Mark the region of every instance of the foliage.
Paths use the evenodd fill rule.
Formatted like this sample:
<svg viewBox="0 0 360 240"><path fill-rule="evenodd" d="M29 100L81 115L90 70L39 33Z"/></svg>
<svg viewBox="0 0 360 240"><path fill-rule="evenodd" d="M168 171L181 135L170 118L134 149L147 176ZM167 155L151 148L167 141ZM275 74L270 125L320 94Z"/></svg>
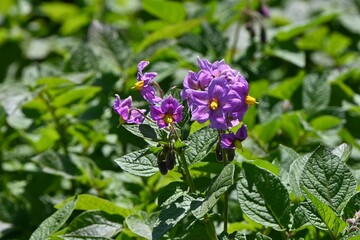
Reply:
<svg viewBox="0 0 360 240"><path fill-rule="evenodd" d="M360 147L360 87L359 5L358 1L266 1L272 15L268 19L258 11L264 1L198 1L140 0L112 1L102 0L48 1L27 1L1 0L0 8L0 239L205 239L270 239L359 239L360 232L355 214L359 211ZM193 192L180 163L164 176L159 173L157 163L158 144L166 141L166 133L147 121L141 125L126 125L118 127L118 115L111 109L117 92L121 96L132 95L136 107L146 107L139 93L133 90L138 62L145 59L151 61L150 70L159 73L156 80L163 89L179 97L173 86L181 87L188 70L195 70L197 55L213 61L222 59L242 73L249 82L251 95L260 103L249 109L242 121L248 126L249 136L243 143L243 151L238 149L234 160L226 166L215 160L217 133L203 124L181 125L183 142L175 142L176 148L184 150L184 162L193 180ZM224 202L228 202L228 235L223 230Z"/></svg>

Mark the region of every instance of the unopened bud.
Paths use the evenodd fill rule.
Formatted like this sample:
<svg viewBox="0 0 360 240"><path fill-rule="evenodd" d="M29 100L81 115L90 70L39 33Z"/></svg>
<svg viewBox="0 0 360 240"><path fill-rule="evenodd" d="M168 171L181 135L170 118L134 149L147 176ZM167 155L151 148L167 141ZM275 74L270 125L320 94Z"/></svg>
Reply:
<svg viewBox="0 0 360 240"><path fill-rule="evenodd" d="M226 149L227 155L227 159L228 161L232 161L234 159L235 155L235 149Z"/></svg>
<svg viewBox="0 0 360 240"><path fill-rule="evenodd" d="M259 7L258 11L263 17L268 18L270 17L270 10L268 6L266 4L262 3L261 3Z"/></svg>
<svg viewBox="0 0 360 240"><path fill-rule="evenodd" d="M157 157L157 161L158 167L162 175L167 175L165 174L169 171L168 170L165 159L166 157L166 149L164 148L163 150L158 153Z"/></svg>
<svg viewBox="0 0 360 240"><path fill-rule="evenodd" d="M170 149L167 154L166 157L166 165L168 170L172 170L174 168L175 164L175 154L173 150L171 149Z"/></svg>
<svg viewBox="0 0 360 240"><path fill-rule="evenodd" d="M250 21L246 23L246 28L249 33L251 39L254 39L255 35L255 31L252 21Z"/></svg>
<svg viewBox="0 0 360 240"><path fill-rule="evenodd" d="M166 175L168 171L168 169L166 163L167 162L160 161L162 162L158 162L158 167L162 175Z"/></svg>
<svg viewBox="0 0 360 240"><path fill-rule="evenodd" d="M219 143L218 143L216 147L216 152L215 150L216 154L216 159L221 162L222 160L223 162L223 158L222 149Z"/></svg>

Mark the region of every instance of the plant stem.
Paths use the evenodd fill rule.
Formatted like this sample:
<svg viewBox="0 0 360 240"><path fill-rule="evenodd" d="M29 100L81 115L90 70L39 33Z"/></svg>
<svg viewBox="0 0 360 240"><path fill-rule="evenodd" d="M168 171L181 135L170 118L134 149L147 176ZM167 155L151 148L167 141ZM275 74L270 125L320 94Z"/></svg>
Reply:
<svg viewBox="0 0 360 240"><path fill-rule="evenodd" d="M223 230L226 235L228 234L227 228L228 222L228 190L226 190L226 192L224 194L224 211L223 215L224 223L224 230ZM222 149L222 153L224 165L224 167L228 164L227 159L227 155L225 149Z"/></svg>
<svg viewBox="0 0 360 240"><path fill-rule="evenodd" d="M211 240L218 240L214 226L208 217L208 215L205 215L203 222L206 228L206 231Z"/></svg>
<svg viewBox="0 0 360 240"><path fill-rule="evenodd" d="M183 151L181 151L179 155L180 155L181 166L183 169L185 173L186 180L188 183L190 190L190 192L195 192L195 186L194 184L188 168L187 164Z"/></svg>

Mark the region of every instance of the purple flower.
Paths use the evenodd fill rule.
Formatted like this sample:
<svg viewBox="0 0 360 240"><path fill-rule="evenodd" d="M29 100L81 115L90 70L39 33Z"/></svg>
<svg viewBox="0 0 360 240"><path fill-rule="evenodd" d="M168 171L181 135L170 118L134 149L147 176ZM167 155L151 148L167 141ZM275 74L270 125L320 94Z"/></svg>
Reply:
<svg viewBox="0 0 360 240"><path fill-rule="evenodd" d="M138 82L134 85L135 89L139 90L144 99L148 101L151 104L155 104L161 101L161 98L155 95L155 89L151 86L151 82L157 75L157 73L153 72L142 73L143 69L150 63L147 61L141 61L138 65L138 69L137 78Z"/></svg>
<svg viewBox="0 0 360 240"><path fill-rule="evenodd" d="M153 105L154 106L150 106L150 113L153 120L157 121L158 126L161 128L167 127L169 125L180 122L182 119L182 111L184 107L180 105L178 101L170 95L171 96L169 96L163 100L161 104L157 106Z"/></svg>
<svg viewBox="0 0 360 240"><path fill-rule="evenodd" d="M192 112L192 120L196 120L200 123L203 123L210 119L210 127L217 129L225 129L230 126L227 120L227 116L236 105L240 104L240 100L237 98L237 94L234 93L226 83L223 77L221 77L213 80L210 84L207 91L193 91L192 94L193 105Z"/></svg>
<svg viewBox="0 0 360 240"><path fill-rule="evenodd" d="M132 100L131 96L123 100L121 100L119 95L116 94L116 99L115 99L113 108L120 116L120 124L127 123L132 123L139 124L143 123L145 110L143 109L136 109L132 108Z"/></svg>
<svg viewBox="0 0 360 240"><path fill-rule="evenodd" d="M247 130L246 125L243 124L238 130L235 134L231 132L227 134L221 134L221 146L222 148L231 149L239 148L242 149L242 145L241 142L245 140L247 137Z"/></svg>

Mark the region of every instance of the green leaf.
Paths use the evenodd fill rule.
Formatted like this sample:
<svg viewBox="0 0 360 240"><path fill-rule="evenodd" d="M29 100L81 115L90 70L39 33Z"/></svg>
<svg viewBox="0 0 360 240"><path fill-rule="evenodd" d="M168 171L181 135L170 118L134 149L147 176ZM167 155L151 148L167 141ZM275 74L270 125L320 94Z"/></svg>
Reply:
<svg viewBox="0 0 360 240"><path fill-rule="evenodd" d="M69 225L66 230L66 236L72 236L101 237L110 238L123 229L123 227L120 223L124 220L121 216L117 215L112 215L102 211L88 211L81 214L74 219Z"/></svg>
<svg viewBox="0 0 360 240"><path fill-rule="evenodd" d="M275 36L278 40L283 41L289 40L290 39L300 34L301 34L309 29L314 27L332 20L333 19L337 16L337 13L324 13L309 20L305 21L302 23L296 23L279 28Z"/></svg>
<svg viewBox="0 0 360 240"><path fill-rule="evenodd" d="M200 161L207 156L212 149L213 146L215 145L218 138L218 134L217 131L211 128L206 127L201 129L197 131L191 135L189 137L186 144L187 146L185 149L185 157L188 163L193 164Z"/></svg>
<svg viewBox="0 0 360 240"><path fill-rule="evenodd" d="M357 192L356 194L351 197L346 206L344 209L343 218L346 219L353 218L356 212L360 210L360 192Z"/></svg>
<svg viewBox="0 0 360 240"><path fill-rule="evenodd" d="M323 222L334 237L338 237L339 235L344 229L347 225L332 209L332 208L328 206L327 202L323 202L320 200L314 195L309 191L308 191L306 187L302 187L302 190L305 192L306 196L312 203L316 209L317 212Z"/></svg>
<svg viewBox="0 0 360 240"><path fill-rule="evenodd" d="M293 192L296 196L296 197L301 198L302 196L302 192L300 186L300 180L304 167L310 156L311 155L307 155L300 157L293 161L294 162L290 165L289 176L289 182Z"/></svg>
<svg viewBox="0 0 360 240"><path fill-rule="evenodd" d="M326 224L322 221L321 217L318 213L314 205L310 202L306 202L308 201L300 203L300 207L306 216L306 217L311 224L315 227L322 230L327 230L327 228Z"/></svg>
<svg viewBox="0 0 360 240"><path fill-rule="evenodd" d="M131 49L125 41L121 38L119 34L114 28L109 25L103 24L95 20L91 23L88 34L89 44L90 47L96 55L105 60L105 64L111 65L115 67L119 65L122 66L126 66L127 61L131 58L128 57L131 55Z"/></svg>
<svg viewBox="0 0 360 240"><path fill-rule="evenodd" d="M349 168L336 156L331 153L331 151L323 146L319 146L312 154L305 165L300 181L301 186L321 201L327 204L336 212L340 213L356 190L356 181Z"/></svg>
<svg viewBox="0 0 360 240"><path fill-rule="evenodd" d="M169 25L156 31L152 33L143 40L138 48L138 51L140 51L152 44L158 41L166 39L170 39L175 38L193 29L194 28L199 26L203 20L201 19L192 19L183 22L171 25Z"/></svg>
<svg viewBox="0 0 360 240"><path fill-rule="evenodd" d="M97 63L96 57L90 47L86 44L82 44L73 49L70 56L68 59L65 63L65 69L72 71L80 72L85 71L92 70L96 69Z"/></svg>
<svg viewBox="0 0 360 240"><path fill-rule="evenodd" d="M325 74L319 77L318 75L314 74L310 74L305 77L303 84L302 99L303 106L306 112L310 114L317 112L324 109L328 106L330 99L331 89L329 83L327 83Z"/></svg>
<svg viewBox="0 0 360 240"><path fill-rule="evenodd" d="M47 238L54 233L59 229L60 229L70 216L74 210L75 204L77 201L76 197L74 200L68 202L64 205L48 218L42 222L38 228L34 231L30 238L30 240L46 239Z"/></svg>
<svg viewBox="0 0 360 240"><path fill-rule="evenodd" d="M144 10L157 17L163 20L171 23L175 23L180 22L184 20L186 16L186 13L184 5L179 2L162 0L143 0L142 3Z"/></svg>
<svg viewBox="0 0 360 240"><path fill-rule="evenodd" d="M76 5L67 3L59 2L52 2L50 3L42 3L40 6L40 10L52 20L56 22L62 22L69 18L67 17L73 16L79 13L79 9Z"/></svg>
<svg viewBox="0 0 360 240"><path fill-rule="evenodd" d="M195 199L192 197L187 195L183 195L174 202L173 202L165 207L160 213L154 225L153 231L152 234L152 239L156 240L157 239L161 238L165 233L172 229L175 225L189 214L190 210L190 206L191 202Z"/></svg>
<svg viewBox="0 0 360 240"><path fill-rule="evenodd" d="M290 99L295 91L297 90L302 83L302 81L305 75L304 71L300 71L296 76L291 78L285 79L278 84L271 88L272 89L268 92L269 96L275 97L283 100Z"/></svg>
<svg viewBox="0 0 360 240"><path fill-rule="evenodd" d="M301 68L305 67L305 53L301 51L295 52L283 49L269 49L265 52L269 55L272 56L277 57L293 64Z"/></svg>
<svg viewBox="0 0 360 240"><path fill-rule="evenodd" d="M342 121L340 118L329 115L323 115L311 120L310 125L310 126L316 130L322 131L337 127L339 127Z"/></svg>
<svg viewBox="0 0 360 240"><path fill-rule="evenodd" d="M274 138L281 126L281 122L279 118L276 118L269 121L256 125L253 131L253 134L264 144L268 144Z"/></svg>
<svg viewBox="0 0 360 240"><path fill-rule="evenodd" d="M290 112L283 114L281 117L281 131L282 129L284 135L287 135L291 142L294 146L297 146L303 132L301 121L298 113L296 112Z"/></svg>
<svg viewBox="0 0 360 240"><path fill-rule="evenodd" d="M151 227L152 223L151 223L147 220L147 216L146 213L142 212L139 212L141 213L131 215L126 218L125 222L128 228L134 233L138 235L147 239L151 239L152 233Z"/></svg>
<svg viewBox="0 0 360 240"><path fill-rule="evenodd" d="M346 162L348 159L351 153L352 149L352 145L345 143L343 143L332 150L332 154L333 154L340 158L341 161Z"/></svg>
<svg viewBox="0 0 360 240"><path fill-rule="evenodd" d="M145 148L125 155L119 158L114 160L122 169L126 171L135 175L140 176L148 177L153 175L159 171L158 168L157 159L155 155L151 153L148 152L148 148Z"/></svg>
<svg viewBox="0 0 360 240"><path fill-rule="evenodd" d="M281 183L280 179L268 171L246 162L244 162L243 165L246 177L239 180L237 186L238 199L242 210L249 218L265 226L271 227L277 230L282 230L287 229L290 219L290 198L285 186Z"/></svg>
<svg viewBox="0 0 360 240"><path fill-rule="evenodd" d="M141 138L142 138L156 142L160 141L161 139L161 135L164 135L158 127L146 124L132 125L125 125L125 124L121 126L123 127L130 132L135 135Z"/></svg>
<svg viewBox="0 0 360 240"><path fill-rule="evenodd" d="M105 212L109 214L116 214L121 216L126 217L132 213L134 211L120 207L113 203L107 200L98 197L93 195L86 194L82 194L77 196L77 199L76 204L74 209L79 210L100 210ZM63 203L59 204L54 207L59 208L61 207L68 202L73 200L76 197L72 197L67 200Z"/></svg>
<svg viewBox="0 0 360 240"><path fill-rule="evenodd" d="M82 87L77 87L70 90L72 91L66 91L55 98L52 103L54 107L62 107L76 102L77 103L84 103L95 97L95 95L101 91L101 87L91 86L80 86Z"/></svg>
<svg viewBox="0 0 360 240"><path fill-rule="evenodd" d="M352 232L348 233L339 240L360 240L360 230L359 230Z"/></svg>
<svg viewBox="0 0 360 240"><path fill-rule="evenodd" d="M204 199L198 199L194 200L191 204L192 213L193 213L195 217L199 219L206 215L211 209L219 200L221 197L226 191L234 182L234 174L235 166L232 164L227 164L222 171L218 176L214 182L210 187L207 192L206 198Z"/></svg>
<svg viewBox="0 0 360 240"><path fill-rule="evenodd" d="M294 211L293 214L292 226L292 230L296 231L300 231L301 230L307 226L311 224L310 223L303 207L300 206L302 205L298 205Z"/></svg>

